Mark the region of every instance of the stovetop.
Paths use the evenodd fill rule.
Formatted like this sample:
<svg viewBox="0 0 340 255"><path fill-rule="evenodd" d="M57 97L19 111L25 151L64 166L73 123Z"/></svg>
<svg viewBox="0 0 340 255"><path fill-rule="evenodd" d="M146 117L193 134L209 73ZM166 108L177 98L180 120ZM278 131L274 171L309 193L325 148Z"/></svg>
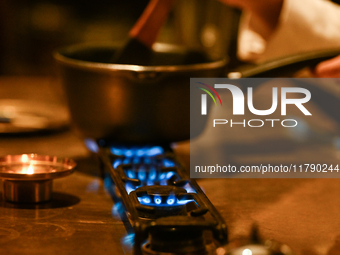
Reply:
<svg viewBox="0 0 340 255"><path fill-rule="evenodd" d="M137 146L115 145L106 145L105 141L99 141L99 145L104 144L104 147L99 147L95 141L86 140L87 147L99 155L105 186L111 195L115 203L113 210L125 223L129 234L133 236L133 254L185 254L206 255L208 251L207 246L216 248L228 243L228 232L226 223L195 180L189 178L183 166L169 146L149 145Z"/></svg>
<svg viewBox="0 0 340 255"><path fill-rule="evenodd" d="M35 206L15 205L2 201L0 208L0 254L55 254L59 252L63 254L128 254L131 250L131 240L123 223L120 218L116 218L112 213L113 205L111 196L106 190L99 176L99 171L97 159L92 157L88 158L78 159L78 171L67 178L55 180L54 185L53 200L49 203ZM288 244L298 254L338 254L326 252L339 249L340 225L339 215L340 202L338 195L340 191L340 179L205 179L198 182L224 219L228 227L230 240L242 235L248 235L252 224L256 222L263 237L275 239Z"/></svg>
<svg viewBox="0 0 340 255"><path fill-rule="evenodd" d="M74 158L78 163L77 171L69 177L55 180L52 202L35 206L16 205L1 201L0 206L0 254L129 254L131 236L127 235L127 231L121 219L114 216L112 212L113 206L112 198L105 188L99 174L98 159L88 154L82 141L70 131L51 134L15 137L0 137L0 154L15 154L33 152ZM253 222L257 223L261 236L288 244L296 254L309 255L313 254L328 255L337 254L340 247L340 220L338 216L340 212L340 179L202 179L197 181L209 199L221 215L228 227L229 239L233 240L239 236L248 235ZM263 134L258 133L254 136L250 134L231 134L227 149L231 161L238 163L260 161L264 158L283 163L290 161L293 155L303 158L307 154L316 158L323 158L330 162L339 162L339 154L328 140L320 136L307 142L294 143L289 137L265 130ZM175 149L179 157L189 155L188 143L184 143ZM255 151L256 145L265 149L261 151ZM295 151L289 149L293 142Z"/></svg>

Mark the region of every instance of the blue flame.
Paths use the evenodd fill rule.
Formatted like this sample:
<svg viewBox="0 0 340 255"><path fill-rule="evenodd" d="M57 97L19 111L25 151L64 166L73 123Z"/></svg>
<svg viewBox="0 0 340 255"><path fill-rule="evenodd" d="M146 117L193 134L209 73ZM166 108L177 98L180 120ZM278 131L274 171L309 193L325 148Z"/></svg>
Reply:
<svg viewBox="0 0 340 255"><path fill-rule="evenodd" d="M127 170L127 176L132 179L136 178L134 171L132 169L128 169L130 170Z"/></svg>
<svg viewBox="0 0 340 255"><path fill-rule="evenodd" d="M164 150L162 147L158 146L149 147L135 148L128 148L120 147L114 146L116 147L111 147L111 153L118 156L133 157L131 156L144 157L144 156L153 157L162 154L164 154Z"/></svg>
<svg viewBox="0 0 340 255"><path fill-rule="evenodd" d="M133 179L138 179L142 182L141 185L142 186L162 185L163 186L169 185L168 180L177 174L173 171L161 173L159 174L154 166L151 166L149 170L143 165L141 165L138 170L134 169L125 169L124 171L127 177ZM194 192L194 191L191 186L186 185L188 192ZM138 187L133 184L130 184L130 189L134 190L138 188L139 186ZM128 191L131 192L130 190Z"/></svg>
<svg viewBox="0 0 340 255"><path fill-rule="evenodd" d="M154 166L151 166L149 172L148 179L151 180L155 180L157 176L157 172Z"/></svg>
<svg viewBox="0 0 340 255"><path fill-rule="evenodd" d="M139 157L134 157L132 161L133 164L140 164L141 162L141 158Z"/></svg>
<svg viewBox="0 0 340 255"><path fill-rule="evenodd" d="M111 177L107 176L104 178L104 186L107 190L108 189L112 186L112 182Z"/></svg>
<svg viewBox="0 0 340 255"><path fill-rule="evenodd" d="M155 204L160 205L162 202L162 200L160 196L155 196L154 199Z"/></svg>
<svg viewBox="0 0 340 255"><path fill-rule="evenodd" d="M112 207L111 212L113 216L115 219L119 219L120 221L120 215L125 211L124 207L121 202L119 202L115 203Z"/></svg>
<svg viewBox="0 0 340 255"><path fill-rule="evenodd" d="M166 177L166 173L161 173L159 177L159 180L164 180Z"/></svg>
<svg viewBox="0 0 340 255"><path fill-rule="evenodd" d="M132 149L128 149L126 150L124 155L127 157L132 157L134 154Z"/></svg>
<svg viewBox="0 0 340 255"><path fill-rule="evenodd" d="M164 203L161 196L157 195L152 198L151 196L147 196L147 195L142 197L138 197L138 200L141 204L151 206L159 207L159 206L163 207L168 206L180 206L185 205L190 202L195 201L192 199L184 199L180 200L176 198L174 194L170 194L166 200L166 204L165 201Z"/></svg>
<svg viewBox="0 0 340 255"><path fill-rule="evenodd" d="M137 188L138 187L134 187L131 183L126 183L125 188L128 194L129 194Z"/></svg>
<svg viewBox="0 0 340 255"><path fill-rule="evenodd" d="M115 169L123 162L119 159L118 159L116 160L115 160L113 164L113 168Z"/></svg>
<svg viewBox="0 0 340 255"><path fill-rule="evenodd" d="M169 195L169 196L167 200L167 204L169 205L173 205L174 204L176 199L174 194L173 194Z"/></svg>
<svg viewBox="0 0 340 255"><path fill-rule="evenodd" d="M145 169L139 169L138 175L138 179L141 181L144 181L146 178L146 173Z"/></svg>
<svg viewBox="0 0 340 255"><path fill-rule="evenodd" d="M187 184L182 187L185 189L186 189L187 193L196 193L196 192L193 188L188 182Z"/></svg>
<svg viewBox="0 0 340 255"><path fill-rule="evenodd" d="M165 153L164 152L163 148L159 146L155 146L149 149L148 150L146 154L148 155L146 156L152 157L158 155Z"/></svg>
<svg viewBox="0 0 340 255"><path fill-rule="evenodd" d="M111 153L118 156L122 156L124 153L122 148L112 147L111 148Z"/></svg>
<svg viewBox="0 0 340 255"><path fill-rule="evenodd" d="M136 151L136 156L139 157L143 157L145 154L147 150L148 149L142 148L138 149Z"/></svg>
<svg viewBox="0 0 340 255"><path fill-rule="evenodd" d="M134 243L135 243L135 235L136 234L133 233L129 234L125 236L121 239L121 242L123 246L124 247L128 249L128 251L132 251ZM131 254L129 253L131 252L127 253L127 254Z"/></svg>
<svg viewBox="0 0 340 255"><path fill-rule="evenodd" d="M164 167L174 167L175 165L175 164L172 160L168 159L163 159L163 163Z"/></svg>
<svg viewBox="0 0 340 255"><path fill-rule="evenodd" d="M166 179L164 179L160 181L160 185L164 186L168 185L168 183Z"/></svg>
<svg viewBox="0 0 340 255"><path fill-rule="evenodd" d="M169 179L174 175L175 175L175 173L171 171L166 174L166 178Z"/></svg>
<svg viewBox="0 0 340 255"><path fill-rule="evenodd" d="M116 147L111 147L111 151L114 155L123 157L114 160L113 165L115 169L120 165L124 164L128 165L132 164L132 167L128 167L131 169L123 169L127 177L133 179L138 178L142 183L138 185L131 183L125 185L128 194L129 193L141 186L162 185L168 185L169 179L176 177L177 180L179 177L176 171L161 171L161 167L169 168L177 166L175 162L172 158L164 158L165 154L164 149L160 146L138 147L132 147L114 146ZM195 192L191 186L186 185L187 192ZM161 196L159 199L155 198L159 203L162 203L166 204L167 200L162 201ZM176 200L169 199L169 202L175 204ZM163 154L163 158L155 157ZM152 203L158 204L153 201L155 199L152 198Z"/></svg>
<svg viewBox="0 0 340 255"><path fill-rule="evenodd" d="M175 201L175 199L169 198L168 197L167 204L169 205L173 205Z"/></svg>
<svg viewBox="0 0 340 255"><path fill-rule="evenodd" d="M151 201L150 197L145 196L143 197L139 197L138 199L140 203L145 204L150 204L151 202Z"/></svg>
<svg viewBox="0 0 340 255"><path fill-rule="evenodd" d="M182 200L177 199L177 204L182 205L184 205L195 200L190 199Z"/></svg>
<svg viewBox="0 0 340 255"><path fill-rule="evenodd" d="M84 140L84 142L87 148L88 149L92 152L97 153L99 150L99 148L97 144L93 139L88 138Z"/></svg>
<svg viewBox="0 0 340 255"><path fill-rule="evenodd" d="M144 163L147 164L151 164L151 158L147 157L144 158Z"/></svg>
<svg viewBox="0 0 340 255"><path fill-rule="evenodd" d="M130 164L131 162L131 158L127 157L125 159L124 157L123 164Z"/></svg>

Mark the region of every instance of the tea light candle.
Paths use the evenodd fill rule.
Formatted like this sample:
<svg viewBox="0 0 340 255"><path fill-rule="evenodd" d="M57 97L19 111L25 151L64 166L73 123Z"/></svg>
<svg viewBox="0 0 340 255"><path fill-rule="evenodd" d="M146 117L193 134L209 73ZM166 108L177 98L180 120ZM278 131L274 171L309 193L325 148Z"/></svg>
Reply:
<svg viewBox="0 0 340 255"><path fill-rule="evenodd" d="M55 178L59 178L68 175L72 173L76 165L74 161L66 158L60 159L54 156L49 156L33 154L24 154L20 155L10 155L0 158L0 176L3 180L3 193L4 199L11 202L30 203L44 202L51 199L52 185L52 180Z"/></svg>

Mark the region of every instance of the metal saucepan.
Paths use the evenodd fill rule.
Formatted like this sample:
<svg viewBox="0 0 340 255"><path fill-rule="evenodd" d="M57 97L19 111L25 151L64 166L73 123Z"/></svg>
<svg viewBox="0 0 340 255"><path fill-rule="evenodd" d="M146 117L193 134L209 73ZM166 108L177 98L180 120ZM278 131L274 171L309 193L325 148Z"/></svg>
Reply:
<svg viewBox="0 0 340 255"><path fill-rule="evenodd" d="M133 143L166 143L190 139L190 85L190 77L220 77L225 69L226 59L209 60L204 54L169 45L158 45L150 66L124 65L110 64L109 60L117 48L109 45L81 45L64 48L55 53L55 57L60 65L62 81L64 85L73 122L84 137L109 140L116 142Z"/></svg>
<svg viewBox="0 0 340 255"><path fill-rule="evenodd" d="M227 63L226 59L208 60L203 53L188 51L178 47L166 45L161 45L156 52L151 66L122 65L110 64L109 60L117 48L109 45L81 45L64 48L55 53L55 57L61 68L61 75L68 99L69 106L73 122L84 137L109 140L114 142L135 143L167 143L185 140L200 134L202 130L197 130L197 134L190 134L190 85L190 77L219 77L224 76L232 78L255 77L281 77L289 75L293 72L339 54L340 49L310 53L290 57L260 65L247 67L225 73Z"/></svg>

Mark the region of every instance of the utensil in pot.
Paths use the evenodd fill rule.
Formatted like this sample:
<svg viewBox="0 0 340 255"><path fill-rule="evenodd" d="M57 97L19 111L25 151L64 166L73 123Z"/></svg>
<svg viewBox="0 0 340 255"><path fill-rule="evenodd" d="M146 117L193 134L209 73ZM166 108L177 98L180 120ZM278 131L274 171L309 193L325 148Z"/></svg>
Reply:
<svg viewBox="0 0 340 255"><path fill-rule="evenodd" d="M161 27L167 18L169 12L175 0L151 0L147 6L141 16L136 23L129 33L129 40L122 48L115 52L114 57L113 55L112 63L127 64L131 64L146 65L149 63L152 52L152 46L156 39Z"/></svg>

